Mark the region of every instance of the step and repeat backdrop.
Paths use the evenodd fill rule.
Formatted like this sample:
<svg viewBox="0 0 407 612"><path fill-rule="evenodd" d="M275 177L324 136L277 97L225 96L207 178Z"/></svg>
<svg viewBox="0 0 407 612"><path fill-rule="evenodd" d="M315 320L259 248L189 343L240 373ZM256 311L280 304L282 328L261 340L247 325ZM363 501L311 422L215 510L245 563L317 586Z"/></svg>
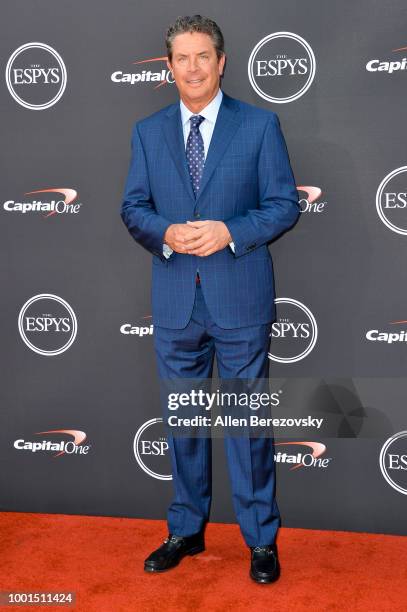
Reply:
<svg viewBox="0 0 407 612"><path fill-rule="evenodd" d="M154 330L150 297L151 255L131 238L119 214L129 164L131 130L136 121L179 99L165 60L164 30L179 15L201 13L218 22L226 40L227 62L221 88L229 95L279 114L300 196L301 216L295 227L269 246L275 269L277 317L272 329L270 352L270 384L286 417L283 429L276 431L275 455L278 475L278 499L284 526L406 534L407 482L407 303L405 254L407 242L407 151L406 147L407 27L404 2L364 0L355 3L252 0L191 2L158 0L61 2L8 0L2 3L1 61L3 68L0 95L2 128L0 201L1 307L0 510L164 518L173 492L166 437L163 427L153 341ZM235 522L222 439L213 439L214 494L211 521ZM301 434L296 426L298 414L303 418Z"/></svg>

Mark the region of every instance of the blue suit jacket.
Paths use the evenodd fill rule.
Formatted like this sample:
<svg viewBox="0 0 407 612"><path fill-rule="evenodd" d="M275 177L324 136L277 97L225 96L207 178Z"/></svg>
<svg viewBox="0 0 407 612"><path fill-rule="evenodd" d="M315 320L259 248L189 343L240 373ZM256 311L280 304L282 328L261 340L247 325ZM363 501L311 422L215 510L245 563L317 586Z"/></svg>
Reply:
<svg viewBox="0 0 407 612"><path fill-rule="evenodd" d="M267 243L294 224L299 214L298 195L285 143L276 114L234 99L224 93L206 159L198 197L194 196L187 165L179 103L173 104L136 123L132 135L132 155L121 208L121 217L134 239L152 253L152 324L174 329L185 328L190 318L194 304L196 270L200 273L202 289L207 306L216 324L224 329L267 323L275 320L273 265ZM163 254L163 238L168 225L199 219L221 220L227 225L235 246L235 254L229 246L211 255L204 257L173 252L168 261Z"/></svg>

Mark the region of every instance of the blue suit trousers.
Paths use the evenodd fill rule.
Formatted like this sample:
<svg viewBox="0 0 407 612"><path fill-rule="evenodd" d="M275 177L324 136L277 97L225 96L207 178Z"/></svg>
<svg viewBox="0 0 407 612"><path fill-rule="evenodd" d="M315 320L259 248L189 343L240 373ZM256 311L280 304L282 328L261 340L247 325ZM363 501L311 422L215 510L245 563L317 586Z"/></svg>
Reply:
<svg viewBox="0 0 407 612"><path fill-rule="evenodd" d="M269 351L271 323L228 329L218 327L212 318L205 302L202 286L196 285L195 301L191 318L184 329L172 329L154 325L154 345L160 378L211 378L215 353L220 378L269 378ZM225 434L224 441L232 492L234 510L244 539L248 546L260 546L274 543L280 522L280 515L275 496L274 441L269 437L238 437ZM171 534L189 536L202 530L209 519L212 489L212 479L211 438L179 437L170 435L168 439L173 478L174 496L167 515L168 529Z"/></svg>

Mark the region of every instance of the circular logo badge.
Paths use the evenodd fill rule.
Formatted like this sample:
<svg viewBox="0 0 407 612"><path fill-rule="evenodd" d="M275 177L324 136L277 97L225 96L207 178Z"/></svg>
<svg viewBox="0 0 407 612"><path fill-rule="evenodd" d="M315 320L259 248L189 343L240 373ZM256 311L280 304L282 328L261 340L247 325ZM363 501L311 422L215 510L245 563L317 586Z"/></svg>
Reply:
<svg viewBox="0 0 407 612"><path fill-rule="evenodd" d="M43 110L49 108L58 102L65 90L67 79L66 67L60 55L50 46L42 43L32 42L23 45L14 51L7 63L5 75L8 89L15 101L22 106L31 110Z"/></svg>
<svg viewBox="0 0 407 612"><path fill-rule="evenodd" d="M21 337L27 346L36 353L47 356L54 356L62 353L70 347L76 338L77 330L77 320L74 312L70 305L63 299L53 294L39 294L29 299L21 308L18 319L18 327Z"/></svg>
<svg viewBox="0 0 407 612"><path fill-rule="evenodd" d="M300 302L290 298L279 298L275 300L275 304L279 306L278 311L277 320L272 324L271 335L271 351L267 354L271 360L281 363L292 363L305 358L313 349L317 341L318 331L316 320L310 309Z"/></svg>
<svg viewBox="0 0 407 612"><path fill-rule="evenodd" d="M143 424L138 430L134 439L133 448L136 460L143 471L150 476L159 480L172 480L172 478L167 451L168 451L168 442L164 431L163 418L153 418Z"/></svg>
<svg viewBox="0 0 407 612"><path fill-rule="evenodd" d="M407 431L402 431L390 437L384 444L381 450L379 462L382 475L390 486L401 494L407 495Z"/></svg>
<svg viewBox="0 0 407 612"><path fill-rule="evenodd" d="M278 32L266 36L256 45L251 53L248 64L248 77L253 88L260 97L267 101L277 103L286 103L294 101L304 95L311 85L315 76L316 62L312 48L305 40L296 34L289 32Z"/></svg>
<svg viewBox="0 0 407 612"><path fill-rule="evenodd" d="M394 170L387 175L380 184L376 194L376 207L379 217L382 221L390 230L403 235L407 235L407 165Z"/></svg>

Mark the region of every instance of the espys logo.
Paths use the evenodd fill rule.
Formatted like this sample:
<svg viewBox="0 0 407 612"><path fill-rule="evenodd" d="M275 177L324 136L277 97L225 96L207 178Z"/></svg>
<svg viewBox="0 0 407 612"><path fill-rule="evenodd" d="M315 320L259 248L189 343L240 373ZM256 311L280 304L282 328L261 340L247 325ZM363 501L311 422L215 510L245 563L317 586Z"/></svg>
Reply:
<svg viewBox="0 0 407 612"><path fill-rule="evenodd" d="M376 194L376 207L379 217L384 224L391 230L402 235L407 235L407 166L403 166L392 171L384 178L380 184Z"/></svg>
<svg viewBox="0 0 407 612"><path fill-rule="evenodd" d="M366 66L366 70L370 72L385 72L389 74L396 72L407 70L407 58L405 56L400 60L389 60L382 61L378 59L374 59L367 62ZM403 47L391 50L395 53L403 51L407 51L407 47Z"/></svg>
<svg viewBox="0 0 407 612"><path fill-rule="evenodd" d="M297 190L301 193L305 193L306 197L300 197L299 201L300 209L300 213L322 213L327 203L326 201L318 201L322 194L322 190L318 187L312 186L297 186Z"/></svg>
<svg viewBox="0 0 407 612"><path fill-rule="evenodd" d="M312 450L305 453L300 451L294 454L290 454L286 452L282 452L278 451L274 456L275 462L278 464L287 464L292 465L290 471L298 469L302 467L315 468L327 468L332 458L323 458L322 456L326 451L326 446L320 442L299 441L293 442L281 442L275 443L275 446L282 446L291 445L305 447Z"/></svg>
<svg viewBox="0 0 407 612"><path fill-rule="evenodd" d="M142 470L150 476L159 480L171 480L172 478L169 461L169 457L167 456L168 444L167 437L164 430L163 418L153 418L142 425L138 430L135 436L133 444L133 450L137 461Z"/></svg>
<svg viewBox="0 0 407 612"><path fill-rule="evenodd" d="M248 75L250 83L257 94L265 100L276 103L288 103L296 100L306 93L313 81L316 69L316 60L312 49L306 41L296 34L289 32L278 32L268 35L258 42L251 53L248 64Z"/></svg>
<svg viewBox="0 0 407 612"><path fill-rule="evenodd" d="M32 42L23 45L14 51L7 63L5 74L7 86L11 95L18 104L30 110L43 110L49 108L58 102L65 91L67 80L66 68L62 59L55 49L43 43Z"/></svg>
<svg viewBox="0 0 407 612"><path fill-rule="evenodd" d="M59 214L77 214L82 204L75 201L78 194L74 189L66 188L48 188L27 192L23 195L45 194L46 193L61 194L64 198L52 199L44 201L40 199L30 199L30 201L25 201L7 200L3 205L4 210L8 212L15 212L24 214L29 213L43 213L44 218Z"/></svg>
<svg viewBox="0 0 407 612"><path fill-rule="evenodd" d="M153 324L147 325L133 325L130 323L125 323L120 326L120 333L124 335L135 335L141 337L149 335L153 335L153 328L154 328ZM153 317L150 315L146 316L141 319L150 319Z"/></svg>
<svg viewBox="0 0 407 612"><path fill-rule="evenodd" d="M70 305L63 299L53 294L39 294L29 299L21 308L18 319L18 328L22 339L29 348L40 355L53 356L60 354L67 350L75 340L77 332L77 320L74 312Z"/></svg>
<svg viewBox="0 0 407 612"><path fill-rule="evenodd" d="M29 451L33 453L44 452L51 452L58 451L53 457L58 457L65 454L70 455L82 455L87 454L91 446L82 444L86 439L86 436L85 432L79 430L65 429L57 429L39 432L34 435L65 434L72 437L74 439L67 441L63 439L59 441L48 440L34 441L27 441L23 439L19 439L15 440L13 445L15 449Z"/></svg>
<svg viewBox="0 0 407 612"><path fill-rule="evenodd" d="M167 56L152 58L135 62L133 62L133 65L137 65L156 62L164 63L164 67L155 71L150 69L146 69L136 72L126 72L119 70L112 73L111 78L112 82L122 84L133 85L143 83L157 83L153 89L157 89L165 85L174 83L172 72L166 67ZM160 64L157 65L160 68Z"/></svg>
<svg viewBox="0 0 407 612"><path fill-rule="evenodd" d="M393 332L385 331L381 331L377 329L373 329L366 332L366 339L370 341L390 344L403 342L403 343L407 342L407 329L400 330ZM407 325L407 320L401 320L399 321L393 321L388 324L392 325Z"/></svg>
<svg viewBox="0 0 407 612"><path fill-rule="evenodd" d="M289 298L278 298L274 300L278 308L277 320L272 324L271 335L271 351L267 354L271 360L281 363L291 363L299 361L309 355L316 343L318 334L318 330L316 320L310 309L299 301Z"/></svg>
<svg viewBox="0 0 407 612"><path fill-rule="evenodd" d="M381 450L379 459L380 467L383 476L389 485L398 492L407 496L407 431L402 431L390 437L384 444Z"/></svg>

